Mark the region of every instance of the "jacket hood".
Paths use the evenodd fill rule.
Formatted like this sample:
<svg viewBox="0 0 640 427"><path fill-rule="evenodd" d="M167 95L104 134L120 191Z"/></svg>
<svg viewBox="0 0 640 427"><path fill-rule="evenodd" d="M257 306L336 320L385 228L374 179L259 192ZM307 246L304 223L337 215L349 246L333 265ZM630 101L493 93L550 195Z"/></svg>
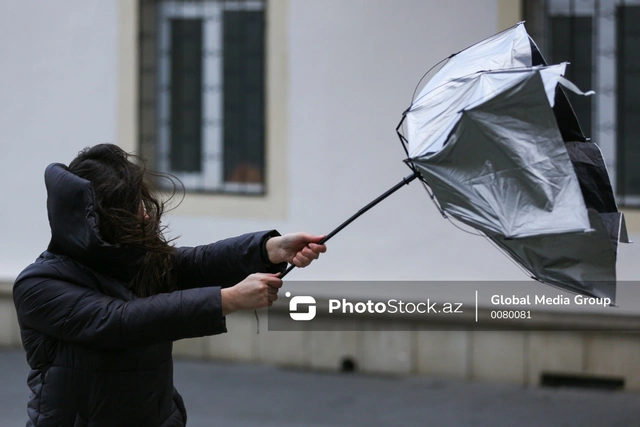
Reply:
<svg viewBox="0 0 640 427"><path fill-rule="evenodd" d="M48 166L45 172L45 183L47 191L47 203L48 217L52 235L48 250L54 253L65 255L89 267L123 281L131 280L139 268L144 256L144 250L128 246L109 244L102 239L99 227L99 217L96 211L95 195L90 182L70 172L66 165L56 163Z"/></svg>

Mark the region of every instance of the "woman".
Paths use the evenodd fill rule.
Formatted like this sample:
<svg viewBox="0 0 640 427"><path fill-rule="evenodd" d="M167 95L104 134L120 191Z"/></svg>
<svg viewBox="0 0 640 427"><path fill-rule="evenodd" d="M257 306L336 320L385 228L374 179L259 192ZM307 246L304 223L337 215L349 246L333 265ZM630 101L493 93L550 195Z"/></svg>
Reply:
<svg viewBox="0 0 640 427"><path fill-rule="evenodd" d="M327 248L317 244L322 237L299 233L281 236L275 231L252 233L204 246L175 248L163 236L161 224L163 205L151 192L144 167L115 145L103 144L83 151L68 166L53 164L46 169L47 205L52 237L47 250L17 277L13 292L23 343L31 370L27 381L32 393L28 404L29 426L184 426L187 418L183 400L173 386L172 369L172 342L183 338L198 337L226 332L225 316L235 311L261 308L272 305L283 282L277 277L289 262L303 268Z"/></svg>

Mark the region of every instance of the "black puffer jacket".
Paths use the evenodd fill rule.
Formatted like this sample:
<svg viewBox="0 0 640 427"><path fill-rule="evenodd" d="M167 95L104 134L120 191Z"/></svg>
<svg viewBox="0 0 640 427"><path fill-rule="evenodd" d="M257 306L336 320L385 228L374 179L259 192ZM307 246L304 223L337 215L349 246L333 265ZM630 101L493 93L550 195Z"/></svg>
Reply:
<svg viewBox="0 0 640 427"><path fill-rule="evenodd" d="M31 370L27 383L32 392L28 405L29 426L47 427L102 426L108 427L183 426L186 422L186 414L182 399L173 386L172 357L172 341L227 332L222 314L220 287L234 285L253 272L281 270L282 266L265 266L260 252L262 240L268 235L278 235L275 231L250 234L195 248L178 248L176 255L176 267L180 291L137 299L125 286L127 279L132 277L143 254L138 250L105 243L100 237L94 203L94 194L89 182L68 172L64 165L55 164L48 167L44 177L48 192L48 212L53 236L48 249L16 279L13 293L24 347Z"/></svg>

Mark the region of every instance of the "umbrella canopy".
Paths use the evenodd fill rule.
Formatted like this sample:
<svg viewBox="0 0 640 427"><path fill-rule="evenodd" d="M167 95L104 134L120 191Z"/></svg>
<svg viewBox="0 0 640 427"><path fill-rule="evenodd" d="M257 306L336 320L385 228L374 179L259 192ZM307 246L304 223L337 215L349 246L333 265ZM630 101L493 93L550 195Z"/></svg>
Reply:
<svg viewBox="0 0 640 427"><path fill-rule="evenodd" d="M604 161L598 147L584 136L562 88L585 95L563 77L567 64L547 66L537 47L528 35L523 24L519 24L455 55L432 77L405 113L408 161L432 190L443 212L481 231L538 280L573 292L615 300L615 266L618 241L628 241L623 217L617 207Z"/></svg>

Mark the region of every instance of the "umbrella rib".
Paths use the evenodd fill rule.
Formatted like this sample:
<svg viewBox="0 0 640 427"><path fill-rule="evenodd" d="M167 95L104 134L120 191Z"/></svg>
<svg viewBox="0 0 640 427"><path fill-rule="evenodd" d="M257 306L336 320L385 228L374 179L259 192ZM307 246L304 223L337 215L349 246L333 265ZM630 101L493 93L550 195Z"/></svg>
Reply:
<svg viewBox="0 0 640 427"><path fill-rule="evenodd" d="M445 58L444 58L434 65L428 70L425 72L416 85L413 92L411 100L411 105L413 105L418 88L426 76L435 68L442 63L449 60L450 59L455 56L461 52L456 52ZM408 111L411 107L411 106L407 109Z"/></svg>
<svg viewBox="0 0 640 427"><path fill-rule="evenodd" d="M474 43L459 51L452 54L447 57L442 59L428 70L421 78L418 82L416 86L412 95L412 105L415 101L415 95L419 86L426 76L436 67L443 62L448 60L457 55L485 41L502 33L506 32L524 23L524 21L522 21L508 28L498 32L491 36L478 42Z"/></svg>
<svg viewBox="0 0 640 427"><path fill-rule="evenodd" d="M409 154L407 146L408 146L408 141L404 136L400 130L405 120L408 109L403 113L401 120L396 128L396 133L398 136L400 140L402 147L405 152L407 157L409 157ZM412 168L414 171L416 170Z"/></svg>

